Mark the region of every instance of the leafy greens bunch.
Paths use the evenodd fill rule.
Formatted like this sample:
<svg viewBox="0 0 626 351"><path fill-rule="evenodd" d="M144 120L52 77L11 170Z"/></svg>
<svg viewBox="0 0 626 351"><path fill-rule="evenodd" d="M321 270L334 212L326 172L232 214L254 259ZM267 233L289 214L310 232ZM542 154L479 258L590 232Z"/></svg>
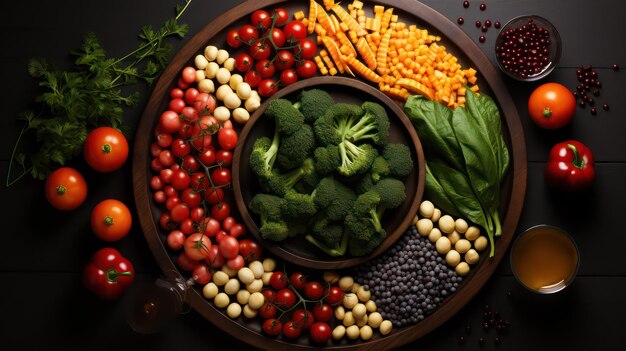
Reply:
<svg viewBox="0 0 626 351"><path fill-rule="evenodd" d="M138 37L143 41L136 49L120 58L109 58L94 33L86 33L81 49L71 53L76 57L72 71L60 71L53 68L43 58L34 58L30 60L28 67L29 74L36 79L42 91L36 98L38 111L28 111L18 117L25 122L14 146L5 185L9 186L30 172L35 179L45 179L54 168L65 164L81 152L83 143L89 131L100 126L122 127L123 107L131 107L137 104L139 96L137 92L126 94L122 92L122 88L131 86L141 81L151 85L168 63L172 45L165 40L169 37L184 37L188 29L187 24L179 24L178 20L192 1L186 0L184 6L177 6L175 17L166 21L162 27L155 31L151 26L144 26ZM24 136L32 133L35 143L24 152L18 152L18 147ZM14 161L21 166L23 172L12 180L12 168Z"/></svg>
<svg viewBox="0 0 626 351"><path fill-rule="evenodd" d="M485 229L488 235L491 247L490 256L494 255L494 237L501 235L502 229L498 211L500 202L500 186L509 166L509 153L503 137L499 110L493 100L484 94L478 95L467 88L466 104L453 110L439 103L428 100L418 95L411 96L405 104L405 111L411 120L422 142L426 159L426 183L425 196L451 215L464 217Z"/></svg>
<svg viewBox="0 0 626 351"><path fill-rule="evenodd" d="M291 236L305 234L307 240L331 256L343 256L347 251L355 257L370 254L387 237L381 221L386 210L399 207L406 198L403 180L411 173L413 166L410 150L406 145L388 143L390 123L386 112L381 105L371 102L364 102L361 106L343 103L335 103L328 93L320 89L302 90L299 102L294 103L285 99L275 99L270 101L264 115L275 122L274 138L262 137L255 141L250 157L250 167L258 177L262 192L255 195L248 207L260 218L260 233L265 240L281 241Z"/></svg>

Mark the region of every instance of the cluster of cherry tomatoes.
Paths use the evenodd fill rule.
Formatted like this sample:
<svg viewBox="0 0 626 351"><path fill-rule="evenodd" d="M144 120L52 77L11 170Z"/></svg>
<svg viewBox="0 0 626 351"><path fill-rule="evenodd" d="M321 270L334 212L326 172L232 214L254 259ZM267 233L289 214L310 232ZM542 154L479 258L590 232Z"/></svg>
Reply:
<svg viewBox="0 0 626 351"><path fill-rule="evenodd" d="M163 112L154 131L155 140L150 149L152 159L150 165L154 174L149 182L155 203L165 206L159 220L160 227L167 232L166 243L171 250L181 251L176 261L181 269L192 272L192 276L199 284L206 284L211 278L211 269L221 267L225 264L232 269L237 270L243 267L246 260L259 259L262 250L257 243L249 239L239 241L240 236L245 234L246 228L231 215L231 207L225 195L231 184L231 173L232 151L237 144L238 136L230 120L220 122L211 115L217 104L213 95L199 92L194 85L196 77L183 70L176 86L170 92L169 109Z"/></svg>
<svg viewBox="0 0 626 351"><path fill-rule="evenodd" d="M329 324L333 318L333 306L342 303L345 294L339 287L313 280L309 281L307 277L301 272L295 272L288 275L280 271L275 271L270 278L269 287L261 291L265 298L265 304L259 309L259 314L264 320L262 326L263 332L270 336L277 336L281 334L288 339L295 339L300 337L302 333L308 331L310 339L317 343L326 343L330 338L332 329Z"/></svg>
<svg viewBox="0 0 626 351"><path fill-rule="evenodd" d="M227 34L226 41L230 47L237 48L243 45L248 45L248 51L235 56L235 68L244 74L244 79L252 88L256 88L261 96L266 97L273 95L280 85L284 86L292 84L301 79L313 77L317 71L315 63L311 60L317 52L317 46L315 42L307 37L307 28L301 21L295 20L289 21L289 14L284 8L278 8L271 14L264 10L258 10L252 13L249 24L246 24L239 28L230 30ZM278 72L278 82L274 77Z"/></svg>

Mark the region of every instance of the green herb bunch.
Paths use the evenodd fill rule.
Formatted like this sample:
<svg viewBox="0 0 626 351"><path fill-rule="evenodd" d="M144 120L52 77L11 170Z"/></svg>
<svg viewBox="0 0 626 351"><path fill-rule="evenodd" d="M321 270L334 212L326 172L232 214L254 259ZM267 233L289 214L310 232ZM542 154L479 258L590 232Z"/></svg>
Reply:
<svg viewBox="0 0 626 351"><path fill-rule="evenodd" d="M42 58L31 59L28 65L28 73L37 80L42 92L36 97L37 111L27 111L19 116L25 123L14 145L6 181L6 187L11 185L29 173L36 179L45 179L52 170L65 164L81 152L83 143L89 132L98 126L109 126L122 129L123 108L136 106L139 100L139 92L123 93L122 88L143 82L150 86L156 80L168 62L172 47L166 40L170 37L184 38L189 26L177 22L192 1L186 0L185 4L176 6L175 17L166 21L161 28L155 31L152 26L143 26L139 35L142 42L136 49L120 58L109 58L94 33L86 33L81 49L71 53L76 57L72 71L60 71L55 69ZM35 145L18 153L20 143L26 134L33 134ZM12 178L12 169L15 162L23 168L20 174Z"/></svg>

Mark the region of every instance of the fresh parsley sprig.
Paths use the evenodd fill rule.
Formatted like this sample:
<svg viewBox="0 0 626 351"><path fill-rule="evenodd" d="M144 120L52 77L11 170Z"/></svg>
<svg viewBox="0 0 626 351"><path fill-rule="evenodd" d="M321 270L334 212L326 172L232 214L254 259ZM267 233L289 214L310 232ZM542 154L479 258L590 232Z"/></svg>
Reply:
<svg viewBox="0 0 626 351"><path fill-rule="evenodd" d="M42 93L36 97L37 111L28 111L17 117L25 122L14 146L9 165L6 183L7 188L29 173L36 179L45 179L54 168L64 165L75 156L81 153L83 143L89 131L100 126L110 126L116 128L122 128L123 107L136 106L139 100L139 93L135 92L128 94L122 93L122 88L127 87L143 82L148 85L153 84L167 64L170 56L172 45L165 40L171 37L183 38L187 33L188 25L177 22L192 1L186 0L185 4L176 6L175 17L168 20L156 31L150 26L143 26L138 37L143 41L136 49L120 58L109 58L94 33L86 33L81 49L71 53L76 57L72 71L57 71L43 58L31 59L28 65L28 73L38 81ZM24 151L17 152L25 136L31 133L35 144L23 147ZM14 162L21 166L21 173L12 178Z"/></svg>

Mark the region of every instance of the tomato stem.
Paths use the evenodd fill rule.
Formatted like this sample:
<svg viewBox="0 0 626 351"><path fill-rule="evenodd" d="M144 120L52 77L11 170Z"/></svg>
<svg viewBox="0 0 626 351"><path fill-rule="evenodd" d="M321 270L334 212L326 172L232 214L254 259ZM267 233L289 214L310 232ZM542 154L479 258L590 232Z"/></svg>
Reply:
<svg viewBox="0 0 626 351"><path fill-rule="evenodd" d="M58 185L56 188L56 193L59 195L63 195L65 194L67 190L65 186L61 185Z"/></svg>
<svg viewBox="0 0 626 351"><path fill-rule="evenodd" d="M543 111L543 116L546 118L550 118L552 114L552 112L549 107L546 107Z"/></svg>
<svg viewBox="0 0 626 351"><path fill-rule="evenodd" d="M111 152L112 150L112 148L110 144L104 144L102 147L102 151L107 154Z"/></svg>
<svg viewBox="0 0 626 351"><path fill-rule="evenodd" d="M114 224L114 219L112 217L108 216L107 215L104 219L104 222L106 226L110 226Z"/></svg>
<svg viewBox="0 0 626 351"><path fill-rule="evenodd" d="M114 268L112 268L106 271L107 279L107 280L112 283L117 283L117 278L121 276L130 276L133 274L129 271L127 271L119 272Z"/></svg>

